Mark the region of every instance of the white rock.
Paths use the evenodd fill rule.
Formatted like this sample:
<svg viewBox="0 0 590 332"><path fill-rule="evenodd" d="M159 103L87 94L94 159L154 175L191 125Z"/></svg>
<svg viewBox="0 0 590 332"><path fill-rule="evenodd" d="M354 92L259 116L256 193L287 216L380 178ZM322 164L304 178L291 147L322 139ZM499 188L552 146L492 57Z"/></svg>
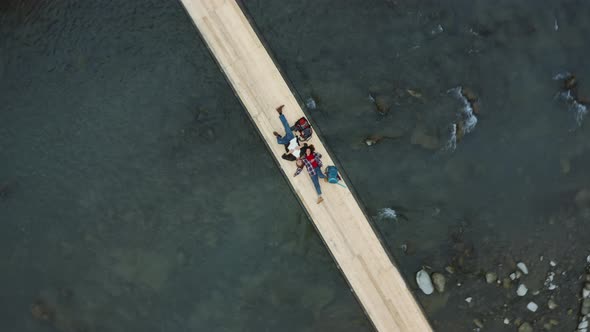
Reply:
<svg viewBox="0 0 590 332"><path fill-rule="evenodd" d="M587 298L590 297L590 290L589 290L585 288L582 291L583 298Z"/></svg>
<svg viewBox="0 0 590 332"><path fill-rule="evenodd" d="M529 302L527 305L527 309L533 312L536 312L538 308L538 305L534 302Z"/></svg>
<svg viewBox="0 0 590 332"><path fill-rule="evenodd" d="M554 267L558 264L554 261L552 259L549 264L550 264L550 266Z"/></svg>
<svg viewBox="0 0 590 332"><path fill-rule="evenodd" d="M472 297L468 297L464 300L468 303L471 303L472 301Z"/></svg>
<svg viewBox="0 0 590 332"><path fill-rule="evenodd" d="M590 255L588 255L587 258L587 263L589 263L590 265Z"/></svg>
<svg viewBox="0 0 590 332"><path fill-rule="evenodd" d="M554 303L556 302L552 299L549 299L548 303L548 307L551 311L552 310L558 307L557 303Z"/></svg>
<svg viewBox="0 0 590 332"><path fill-rule="evenodd" d="M536 295L540 294L540 291L538 290L536 290L532 292L532 295L536 296Z"/></svg>
<svg viewBox="0 0 590 332"><path fill-rule="evenodd" d="M505 318L503 322L505 323L503 324L509 325L510 324L510 320L507 318Z"/></svg>
<svg viewBox="0 0 590 332"><path fill-rule="evenodd" d="M542 254L539 259L541 261L545 260L544 259L544 257Z"/></svg>
<svg viewBox="0 0 590 332"><path fill-rule="evenodd" d="M520 296L525 296L527 294L528 290L528 289L524 284L520 284L518 287L517 291L517 295Z"/></svg>
<svg viewBox="0 0 590 332"><path fill-rule="evenodd" d="M583 320L583 321L579 323L578 328L578 329L582 330L580 329L587 329L588 327L588 322L587 320Z"/></svg>
<svg viewBox="0 0 590 332"><path fill-rule="evenodd" d="M522 262L518 262L520 263L517 263L517 267L526 275L528 275L528 269L526 265Z"/></svg>
<svg viewBox="0 0 590 332"><path fill-rule="evenodd" d="M551 282L548 286L548 290L553 290L557 288L557 285L556 285L552 283Z"/></svg>
<svg viewBox="0 0 590 332"><path fill-rule="evenodd" d="M515 280L516 278L516 273L511 273L509 276L511 280Z"/></svg>
<svg viewBox="0 0 590 332"><path fill-rule="evenodd" d="M429 295L433 293L434 289L431 279L428 273L423 269L419 270L416 275L416 280L419 287L426 295Z"/></svg>

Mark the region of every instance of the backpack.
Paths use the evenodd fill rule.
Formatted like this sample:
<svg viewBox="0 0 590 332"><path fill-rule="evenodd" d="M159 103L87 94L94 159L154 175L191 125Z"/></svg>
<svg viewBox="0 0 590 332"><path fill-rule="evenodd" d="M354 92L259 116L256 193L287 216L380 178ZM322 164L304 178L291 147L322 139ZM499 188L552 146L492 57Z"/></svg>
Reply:
<svg viewBox="0 0 590 332"><path fill-rule="evenodd" d="M296 121L295 125L291 127L291 130L298 132L300 137L302 141L307 141L312 137L313 131L311 125L308 120L304 117L303 117Z"/></svg>
<svg viewBox="0 0 590 332"><path fill-rule="evenodd" d="M339 183L337 182L341 179L338 173L338 170L336 166L328 166L326 169L328 180L329 183Z"/></svg>

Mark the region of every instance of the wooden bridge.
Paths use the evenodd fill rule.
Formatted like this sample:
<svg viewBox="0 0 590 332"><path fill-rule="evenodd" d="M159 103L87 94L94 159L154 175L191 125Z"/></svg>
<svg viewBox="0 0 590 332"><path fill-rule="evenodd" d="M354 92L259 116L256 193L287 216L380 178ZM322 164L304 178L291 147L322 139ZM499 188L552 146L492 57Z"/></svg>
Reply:
<svg viewBox="0 0 590 332"><path fill-rule="evenodd" d="M401 275L390 259L351 192L340 186L322 183L324 203L316 204L317 197L311 180L304 170L299 177L292 177L295 170L294 163L281 159L284 148L276 143L273 131L283 132L275 107L285 104L284 113L291 124L304 114L277 67L235 0L181 0L213 55L264 139L269 149L284 172L293 190L308 213L366 313L378 331L401 331L422 332L433 331ZM322 155L324 164L329 165L333 163L322 143L321 138L316 135L311 142Z"/></svg>

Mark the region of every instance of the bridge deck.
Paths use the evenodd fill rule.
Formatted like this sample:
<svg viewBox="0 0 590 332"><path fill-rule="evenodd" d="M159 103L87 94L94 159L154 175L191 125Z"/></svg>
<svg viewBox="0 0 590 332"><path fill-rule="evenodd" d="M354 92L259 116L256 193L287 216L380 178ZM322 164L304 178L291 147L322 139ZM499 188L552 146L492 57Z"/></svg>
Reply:
<svg viewBox="0 0 590 332"><path fill-rule="evenodd" d="M280 158L284 148L276 143L273 131L284 132L275 110L278 105L285 104L284 112L290 123L304 115L299 105L276 66L235 0L181 0L230 83L258 128L268 147L284 172L294 191L301 201L364 309L378 331L405 331L418 332L431 331L429 324L402 277L389 258L357 202L349 190L340 186L321 182L325 201L321 204L316 203L317 196L311 181L305 170L297 177L293 177L296 165ZM324 165L333 164L319 137L315 136L311 142L323 156Z"/></svg>

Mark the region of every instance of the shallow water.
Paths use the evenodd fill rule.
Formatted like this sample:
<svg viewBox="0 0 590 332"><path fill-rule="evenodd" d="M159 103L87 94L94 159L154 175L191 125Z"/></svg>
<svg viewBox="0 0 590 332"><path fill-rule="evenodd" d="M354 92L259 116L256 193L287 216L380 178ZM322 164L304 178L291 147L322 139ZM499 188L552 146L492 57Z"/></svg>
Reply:
<svg viewBox="0 0 590 332"><path fill-rule="evenodd" d="M0 320L3 331L319 331L329 330L348 331L370 330L370 325L311 225L180 4L176 2L117 1L99 2L62 1L58 2L14 2L0 11L0 161L0 183L4 184L0 198L0 241L5 257L1 262L3 291L0 303ZM44 308L50 321L34 320L32 309Z"/></svg>
<svg viewBox="0 0 590 332"><path fill-rule="evenodd" d="M558 330L573 330L578 304L577 296L590 242L584 230L589 220L588 207L581 190L590 184L587 176L589 139L587 119L578 126L576 115L563 100L555 98L564 84L552 78L565 70L576 74L580 96L590 96L590 69L587 64L590 4L578 1L534 2L516 3L512 1L462 1L450 3L431 1L347 1L344 7L329 1L274 1L261 0L243 2L301 99L314 98L319 108L307 111L338 159L370 215L378 215L380 209L393 208L400 216L395 220L376 217L375 222L400 267L438 331L471 331L476 327L471 320L482 319L486 330L513 331L513 319L527 320L540 330L552 317L559 320ZM458 87L467 87L475 93L480 107L476 127L458 140L455 151L444 150L454 124L462 117L463 102L450 91ZM541 293L518 299L515 281L510 288L486 284L482 274L493 270L503 278L515 270L515 262L523 260L532 272L520 281ZM425 265L448 276L447 290L442 294L423 296L414 281L415 272ZM543 285L548 270L558 270L559 290L549 291ZM370 134L391 137L371 146L362 143ZM528 301L536 301L542 308L534 314L526 311ZM551 312L545 304L552 295L561 307ZM445 266L453 266L455 274L444 272ZM548 265L550 258L559 263L554 269ZM503 318L510 318L511 326L503 325ZM473 297L470 305L463 299Z"/></svg>
<svg viewBox="0 0 590 332"><path fill-rule="evenodd" d="M114 1L93 4L74 1L44 3L11 1L0 6L0 195L1 245L6 254L0 279L6 287L0 302L4 330L13 331L109 331L368 331L372 329L244 112L178 2ZM329 1L249 1L243 3L301 100L314 97L318 108L308 112L371 216L386 208L395 209L397 218L374 218L375 224L437 331L473 331L475 317L490 331L513 331L516 317L530 322L539 330L550 319L560 320L555 330L573 330L581 275L589 248L585 229L590 217L582 189L590 185L585 170L590 163L587 118L578 126L575 116L557 96L562 83L551 78L565 70L577 74L580 95L590 96L590 70L587 64L590 5L580 1L530 2L459 1L451 4L432 1L346 1L346 6ZM450 151L444 149L465 105L450 90L460 86L472 89L480 103L477 125ZM515 297L516 282L508 288L484 283L483 272L496 271L502 279L515 270L516 261L525 261L531 273L521 279L531 289L528 297ZM443 294L421 295L413 276L423 265L447 275L447 289ZM40 300L55 311L53 322L39 322L31 316L31 305ZM547 271L555 271L558 289L550 292L543 284ZM388 137L369 148L363 140L371 134ZM549 311L545 304L551 295L560 306ZM541 307L535 314L524 308L530 300ZM443 271L452 265L454 275Z"/></svg>

